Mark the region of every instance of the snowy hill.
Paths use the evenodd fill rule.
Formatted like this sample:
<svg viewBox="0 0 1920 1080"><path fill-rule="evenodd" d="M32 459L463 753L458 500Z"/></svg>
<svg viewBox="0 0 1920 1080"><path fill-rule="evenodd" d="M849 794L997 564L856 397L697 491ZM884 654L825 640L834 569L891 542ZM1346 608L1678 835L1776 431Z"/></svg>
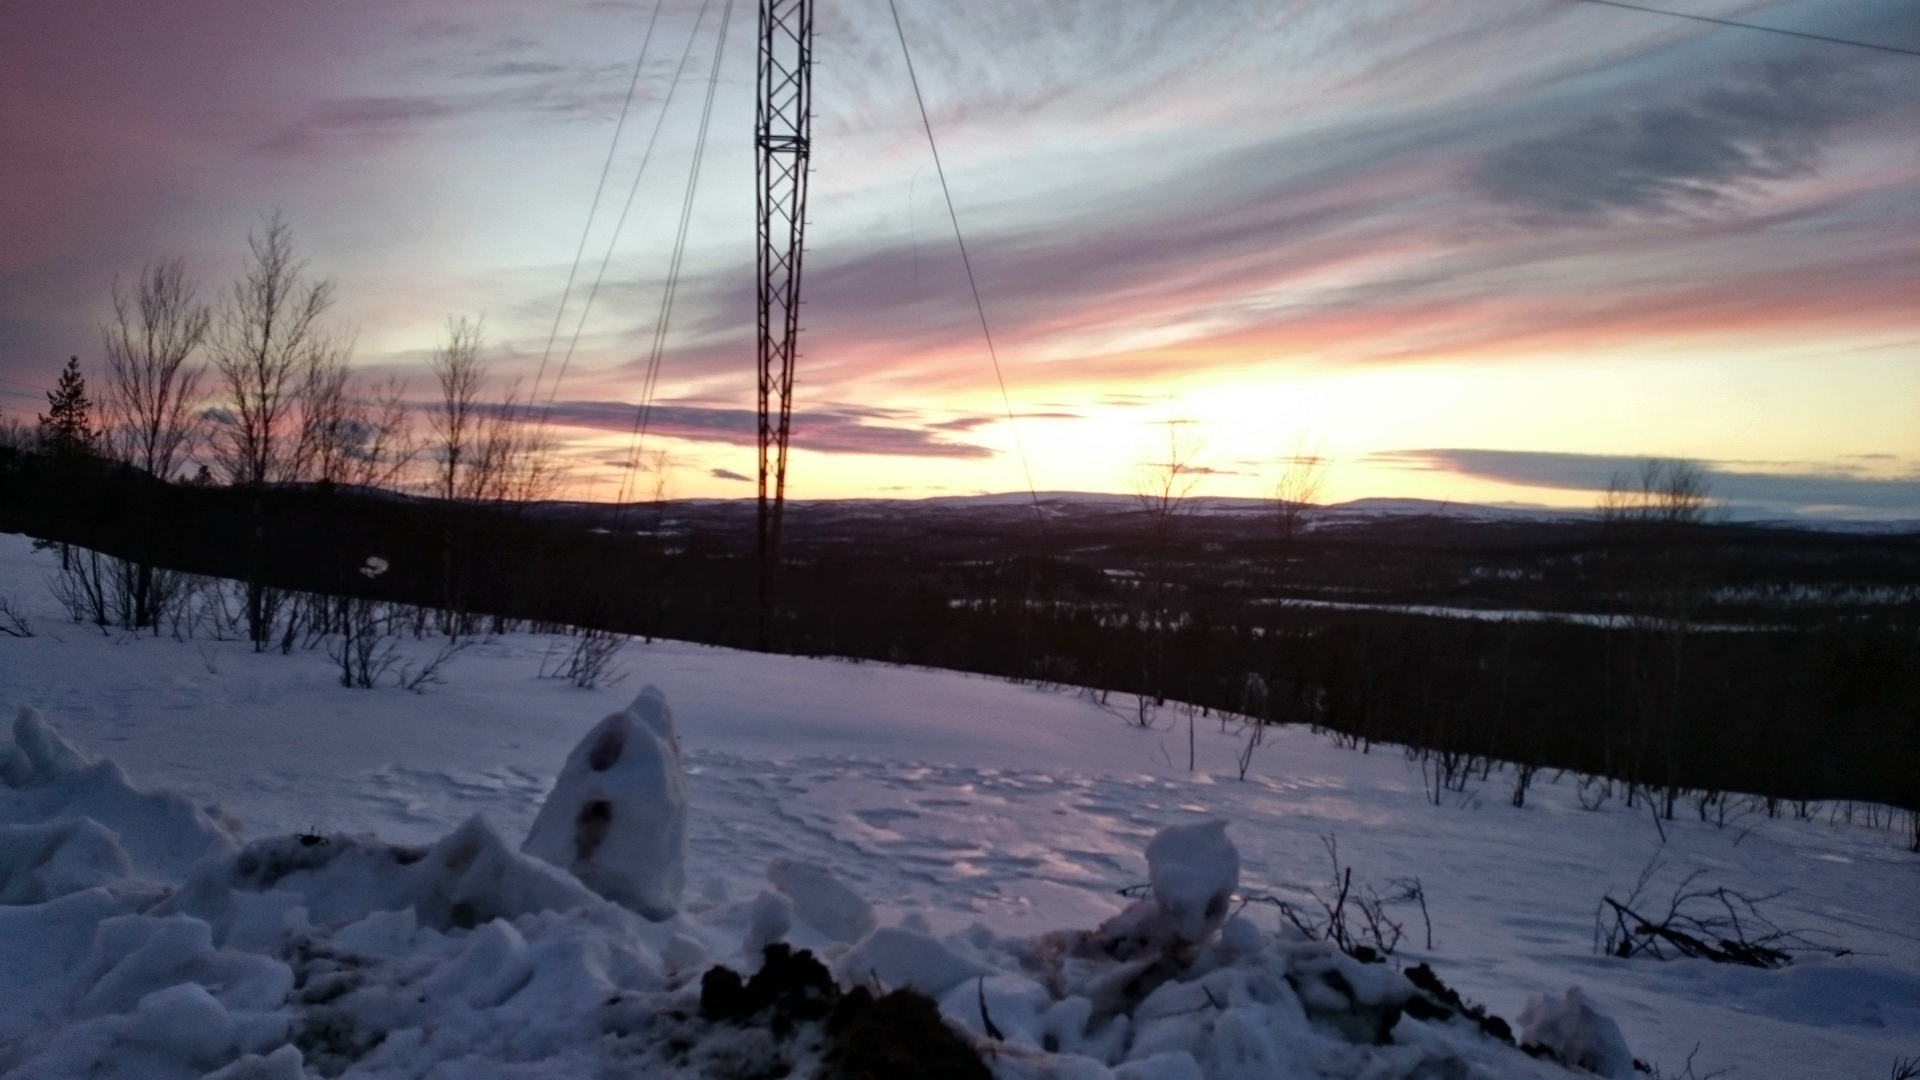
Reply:
<svg viewBox="0 0 1920 1080"><path fill-rule="evenodd" d="M640 1062L651 1007L768 929L755 907L775 858L823 867L871 907L881 933L931 941L982 974L979 995L1013 1029L1022 951L1049 930L1095 927L1129 905L1115 890L1148 883L1147 840L1164 827L1222 818L1239 853L1238 894L1305 900L1304 888L1327 888L1329 835L1357 884L1417 878L1426 910L1403 903L1389 913L1408 930L1385 971L1424 962L1467 998L1516 1023L1529 1002L1577 987L1620 1027L1634 1056L1676 1076L1697 1046L1694 1070L1751 1078L1882 1077L1896 1056L1920 1053L1920 862L1894 830L1815 815L1656 822L1613 801L1584 810L1573 779L1540 777L1522 809L1508 805L1511 775L1499 771L1432 806L1417 768L1388 746L1363 755L1299 728L1271 729L1240 780L1238 724L1164 710L1149 731L1084 695L940 672L740 653L668 642L625 648L626 684L590 691L535 677L549 639L516 634L474 646L427 693L344 689L320 652L254 654L244 642L127 637L65 622L42 580L58 557L0 535L0 593L25 611L35 637L0 637L0 709L33 705L76 750L14 748L0 800L0 860L40 844L39 885L0 898L0 1072L10 1076L201 1076L252 1050L264 1056L317 1014L320 979L385 1019L341 1020L337 1042L305 1056L312 1074L388 1076L599 1076L611 1061ZM674 921L655 924L593 899L574 878L517 852L570 750L645 683L660 686L677 719L686 762L688 903ZM1760 896L1771 921L1853 955L1805 955L1780 970L1594 956L1595 913L1603 895L1625 896L1654 857L1659 899L1688 875ZM1392 1046L1336 1052L1323 1024L1294 1061L1301 1075L1417 1076L1437 1038L1476 1076L1555 1075L1550 1066L1434 1025L1402 1020ZM1273 905L1250 903L1240 914L1284 971L1306 963ZM225 1075L299 1076L290 1053ZM603 1020L607 987L616 988L624 1035L579 1025ZM1045 1055L1009 1050L996 1067L1013 1076ZM793 942L826 951L833 939L795 923ZM118 838L56 822L91 818ZM964 1000L942 1004L964 1024Z"/></svg>

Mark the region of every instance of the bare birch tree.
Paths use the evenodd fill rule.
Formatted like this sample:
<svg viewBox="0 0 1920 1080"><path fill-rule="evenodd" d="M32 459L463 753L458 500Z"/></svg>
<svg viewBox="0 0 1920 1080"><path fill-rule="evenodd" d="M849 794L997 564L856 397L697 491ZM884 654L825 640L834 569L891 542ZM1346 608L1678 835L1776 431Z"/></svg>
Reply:
<svg viewBox="0 0 1920 1080"><path fill-rule="evenodd" d="M428 364L440 390L440 402L430 417L434 475L432 487L435 495L450 501L468 496L473 463L482 424L480 396L486 373L480 358L482 324L464 317L448 319L446 340L436 350Z"/></svg>
<svg viewBox="0 0 1920 1080"><path fill-rule="evenodd" d="M1178 522L1205 472L1196 462L1203 446L1187 429L1195 425L1192 420L1176 419L1163 422L1166 443L1149 452L1146 458L1136 464L1129 488L1149 520L1157 560L1164 559Z"/></svg>
<svg viewBox="0 0 1920 1080"><path fill-rule="evenodd" d="M519 402L517 385L509 390L508 414L512 417L514 436L509 468L508 499L524 503L550 499L566 480L566 472L556 453L556 441L544 418L536 419L532 416L534 405L531 399Z"/></svg>
<svg viewBox="0 0 1920 1080"><path fill-rule="evenodd" d="M345 478L352 442L363 419L363 407L352 395L351 374L343 352L331 352L316 358L304 372L298 395L298 432L287 470L288 478L337 483Z"/></svg>
<svg viewBox="0 0 1920 1080"><path fill-rule="evenodd" d="M1711 502L1710 485L1704 470L1694 462L1666 459L1647 459L1636 472L1618 472L1612 478L1606 491L1601 495L1598 508L1604 524L1611 526L1681 528L1706 522Z"/></svg>
<svg viewBox="0 0 1920 1080"><path fill-rule="evenodd" d="M113 319L102 326L107 367L105 430L112 456L164 480L170 480L191 451L200 425L194 412L202 371L186 363L205 343L211 324L211 310L196 297L197 290L180 259L147 265L130 294L116 281L113 290Z"/></svg>
<svg viewBox="0 0 1920 1080"><path fill-rule="evenodd" d="M1655 788L1665 783L1658 811L1671 820L1680 790L1678 750L1696 721L1682 701L1690 631L1696 611L1705 598L1705 587L1691 534L1710 519L1711 497L1708 475L1698 464L1684 460L1648 459L1635 473L1617 472L1598 502L1611 578L1629 617L1624 695L1634 714L1626 754L1629 806L1642 786L1650 803L1655 803ZM1666 748L1656 763L1645 760L1655 745Z"/></svg>
<svg viewBox="0 0 1920 1080"><path fill-rule="evenodd" d="M250 259L213 325L210 341L211 360L221 384L219 403L225 414L216 428L215 455L230 484L256 488L246 599L247 632L257 651L267 647L285 596L264 584L265 510L257 488L298 478L309 446L301 412L303 394L312 387L318 369L344 366L345 343L322 319L334 300L330 280L311 280L295 248L291 228L278 211L265 216L260 229L249 234Z"/></svg>
<svg viewBox="0 0 1920 1080"><path fill-rule="evenodd" d="M231 484L258 485L297 478L301 463L300 399L316 367L339 362L345 346L322 318L333 303L334 286L330 280L309 280L305 262L296 252L290 227L277 211L264 218L261 229L249 235L250 260L215 322L210 342L212 363L221 383L220 404L225 413L218 431L216 457Z"/></svg>
<svg viewBox="0 0 1920 1080"><path fill-rule="evenodd" d="M340 481L355 486L373 488L396 488L419 451L413 426L412 413L407 401L407 381L390 377L360 402L350 431L344 474Z"/></svg>
<svg viewBox="0 0 1920 1080"><path fill-rule="evenodd" d="M1197 460L1204 446L1188 429L1195 425L1192 420L1176 419L1163 422L1165 443L1150 450L1136 465L1129 487L1148 520L1151 546L1150 602L1145 613L1155 644L1151 671L1146 675L1156 705L1164 704L1166 673L1166 632L1172 620L1168 606L1169 564L1180 521L1189 507L1189 501L1205 472ZM1139 722L1143 727L1152 725L1145 695L1137 699Z"/></svg>
<svg viewBox="0 0 1920 1080"><path fill-rule="evenodd" d="M1275 521L1282 545L1290 548L1298 533L1305 516L1313 507L1320 496L1326 480L1330 462L1317 445L1308 449L1303 440L1296 443L1291 453L1280 461L1281 470L1273 489Z"/></svg>
<svg viewBox="0 0 1920 1080"><path fill-rule="evenodd" d="M520 384L516 382L507 387L498 402L488 404L482 411L469 464L465 497L474 501L503 502L512 501L518 493L521 439L519 424L523 404L520 399Z"/></svg>
<svg viewBox="0 0 1920 1080"><path fill-rule="evenodd" d="M502 503L526 503L548 498L561 478L554 459L552 437L545 424L533 416L534 403L522 396L521 383L517 379L506 387L499 402L486 408L472 498Z"/></svg>
<svg viewBox="0 0 1920 1080"><path fill-rule="evenodd" d="M429 364L440 390L440 400L430 419L434 470L433 493L442 499L496 502L526 502L548 497L560 479L552 455L552 439L544 424L533 419L534 403L523 396L520 382L509 383L497 401L486 401L487 367L480 357L483 341L482 322L464 317L449 319L446 338Z"/></svg>
<svg viewBox="0 0 1920 1080"><path fill-rule="evenodd" d="M113 318L101 326L108 375L103 400L102 444L108 455L163 480L171 480L192 452L201 424L195 412L202 371L187 362L204 344L212 321L209 307L197 299L196 288L179 259L147 265L129 294L116 279L112 292ZM178 590L179 577L142 561L108 560L112 607L118 622L127 629L152 628L158 633L162 613Z"/></svg>

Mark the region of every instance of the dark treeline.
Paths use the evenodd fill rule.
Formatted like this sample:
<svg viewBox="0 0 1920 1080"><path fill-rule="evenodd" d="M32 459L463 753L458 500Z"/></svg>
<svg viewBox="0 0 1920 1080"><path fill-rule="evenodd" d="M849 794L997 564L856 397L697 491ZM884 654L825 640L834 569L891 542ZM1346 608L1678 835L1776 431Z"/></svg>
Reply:
<svg viewBox="0 0 1920 1080"><path fill-rule="evenodd" d="M1418 748L1435 798L1493 759L1611 778L1670 817L1678 804L1707 814L1721 792L1751 792L1776 800L1853 799L1920 809L1920 637L1915 627L1914 537L1848 538L1708 527L1681 537L1614 523L1531 528L1400 522L1348 533L1331 526L1279 543L1218 522L1194 524L1175 561L1147 549L1138 522L1111 508L1059 517L1045 546L1001 511L921 512L870 505L859 512L797 509L773 637L777 651L910 663L1094 688L1111 707L1143 722L1168 703L1325 728L1360 746L1390 742ZM671 504L625 510L424 499L321 484L224 487L173 483L97 459L0 449L0 527L149 566L249 581L260 587L741 647L757 637L750 515L734 504ZM1523 603L1528 580L1539 608L1612 612L1611 620L1491 620L1273 603L1274 595ZM1775 595L1807 580L1826 588L1823 603L1742 609L1728 596ZM1830 598L1845 581L1895 592L1892 602L1847 606Z"/></svg>

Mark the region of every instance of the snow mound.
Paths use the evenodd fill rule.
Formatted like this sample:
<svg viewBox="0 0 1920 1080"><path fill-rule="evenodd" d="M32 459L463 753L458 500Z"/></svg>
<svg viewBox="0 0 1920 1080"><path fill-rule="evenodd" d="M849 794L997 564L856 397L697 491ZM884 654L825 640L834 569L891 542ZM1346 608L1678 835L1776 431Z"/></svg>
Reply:
<svg viewBox="0 0 1920 1080"><path fill-rule="evenodd" d="M685 882L687 797L678 734L663 695L657 688L648 685L624 711L607 715L570 753L521 850L572 873L596 893L660 922L678 912Z"/></svg>
<svg viewBox="0 0 1920 1080"><path fill-rule="evenodd" d="M82 770L93 761L53 729L35 709L23 705L17 712L12 731L12 746L0 746L0 782L14 788L34 788L67 780Z"/></svg>
<svg viewBox="0 0 1920 1080"><path fill-rule="evenodd" d="M133 868L116 835L89 818L22 825L0 825L0 904L35 904L130 877Z"/></svg>
<svg viewBox="0 0 1920 1080"><path fill-rule="evenodd" d="M836 941L850 944L858 941L874 930L877 922L870 905L823 866L777 856L768 863L767 874L769 881L792 902L794 915L804 924Z"/></svg>
<svg viewBox="0 0 1920 1080"><path fill-rule="evenodd" d="M784 940L792 928L793 904L787 897L776 892L761 891L747 910L747 928L739 952L749 959L760 955L765 946Z"/></svg>
<svg viewBox="0 0 1920 1080"><path fill-rule="evenodd" d="M961 982L991 973L991 968L958 955L931 936L901 927L879 928L840 957L835 966L835 975L843 983L858 985L874 979L887 988L909 987L936 999Z"/></svg>
<svg viewBox="0 0 1920 1080"><path fill-rule="evenodd" d="M67 741L31 707L21 707L16 715L10 742L0 744L0 830L0 903L30 902L121 879L176 880L200 859L230 854L237 846L231 833L207 813L176 793L139 791L112 760L95 761Z"/></svg>
<svg viewBox="0 0 1920 1080"><path fill-rule="evenodd" d="M207 923L183 916L160 918L135 914L112 914L90 923L85 919L103 914L96 900L106 894L97 890L41 905L41 921L64 963L35 986L35 1016L54 1023L47 1029L0 1030L0 1069L22 1064L10 1077L198 1077L243 1053L271 1050L287 1042L290 1019L279 1010L295 980L287 965L271 957L214 947ZM82 953L74 949L81 932L91 938Z"/></svg>
<svg viewBox="0 0 1920 1080"><path fill-rule="evenodd" d="M1224 922L1233 892L1238 888L1240 863L1238 851L1225 834L1226 820L1213 819L1197 823L1165 827L1151 839L1146 850L1152 893L1182 939L1189 942L1202 941Z"/></svg>
<svg viewBox="0 0 1920 1080"><path fill-rule="evenodd" d="M1163 828L1150 840L1146 850L1151 892L1091 932L1064 932L1049 936L1045 962L1052 964L1065 957L1094 962L1116 961L1125 964L1093 989L1096 1009L1104 1014L1121 1010L1191 963L1224 924L1238 880L1238 851L1225 836L1226 821L1214 819ZM1228 952L1254 948L1243 933Z"/></svg>
<svg viewBox="0 0 1920 1080"><path fill-rule="evenodd" d="M1564 996L1542 995L1534 997L1519 1017L1522 1027L1520 1039L1524 1045L1545 1047L1560 1062L1612 1080L1624 1080L1634 1074L1633 1058L1618 1025L1610 1018L1598 1011L1578 987L1569 987Z"/></svg>

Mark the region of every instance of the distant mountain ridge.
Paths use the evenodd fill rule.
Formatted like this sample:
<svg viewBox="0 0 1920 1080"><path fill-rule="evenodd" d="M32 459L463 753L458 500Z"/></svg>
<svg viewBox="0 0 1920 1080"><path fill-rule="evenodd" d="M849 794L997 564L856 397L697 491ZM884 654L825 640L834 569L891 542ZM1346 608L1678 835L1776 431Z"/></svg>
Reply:
<svg viewBox="0 0 1920 1080"><path fill-rule="evenodd" d="M1366 518L1433 517L1491 522L1573 522L1598 516L1592 507L1557 507L1519 503L1469 503L1406 497L1369 497L1314 507L1311 518L1352 521ZM877 511L906 507L969 509L1026 508L1037 500L1044 510L1056 512L1067 507L1123 512L1138 507L1138 499L1129 494L1054 490L897 498L865 497L834 499L789 499L793 508L858 510L867 507ZM1781 515L1777 512L1735 504L1719 508L1719 520L1739 524L1878 534L1920 533L1920 518L1883 520ZM1187 501L1193 512L1212 515L1238 515L1270 512L1272 499L1218 496L1194 496ZM694 498L672 500L670 505L705 508L754 506L753 498ZM557 510L618 509L616 504L558 501L543 504ZM629 503L629 511L642 510L651 504Z"/></svg>

